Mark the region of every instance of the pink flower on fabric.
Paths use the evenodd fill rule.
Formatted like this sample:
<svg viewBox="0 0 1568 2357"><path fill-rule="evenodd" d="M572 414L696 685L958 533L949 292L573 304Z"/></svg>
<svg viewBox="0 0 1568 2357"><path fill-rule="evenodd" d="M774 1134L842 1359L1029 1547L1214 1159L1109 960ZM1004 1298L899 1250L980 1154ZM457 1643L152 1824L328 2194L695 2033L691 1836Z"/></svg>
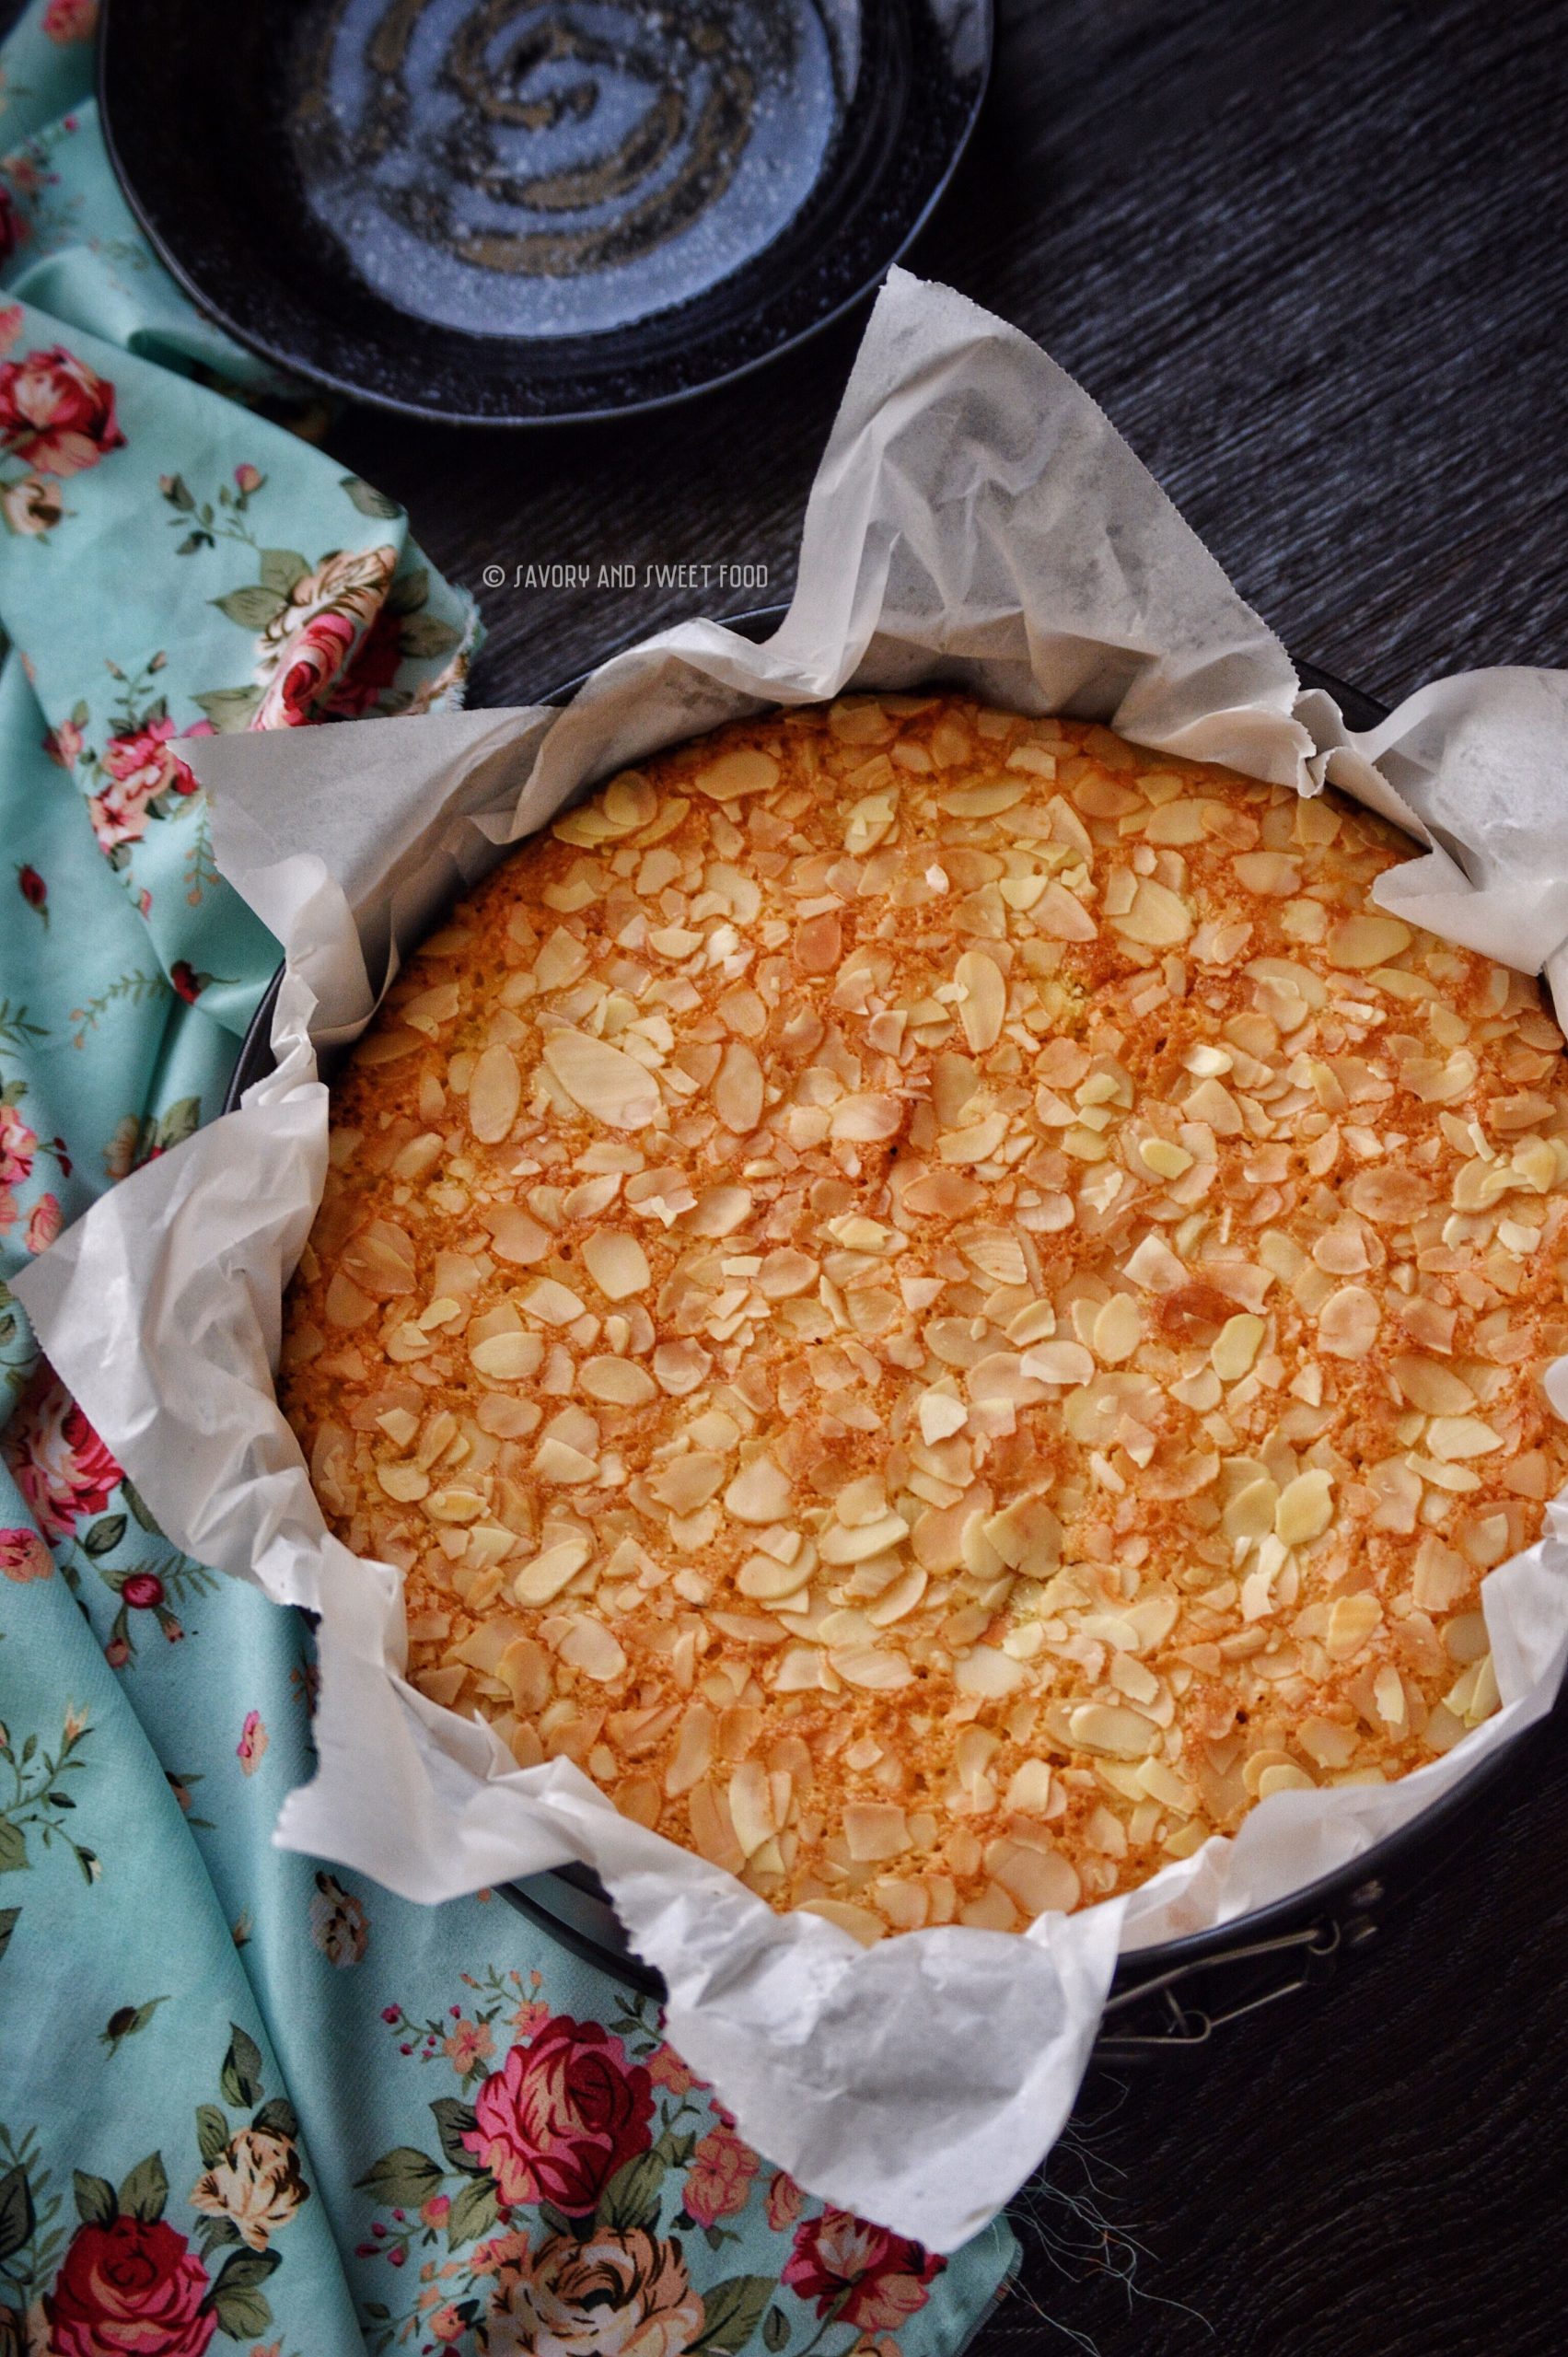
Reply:
<svg viewBox="0 0 1568 2357"><path fill-rule="evenodd" d="M33 1206L29 1216L25 1237L27 1249L35 1254L43 1251L58 1236L62 1224L61 1205L52 1192L46 1192Z"/></svg>
<svg viewBox="0 0 1568 2357"><path fill-rule="evenodd" d="M0 1103L0 1185L18 1185L26 1180L31 1170L37 1146L37 1136L12 1106Z"/></svg>
<svg viewBox="0 0 1568 2357"><path fill-rule="evenodd" d="M19 304L0 305L0 355L9 350L17 339L25 323L25 315Z"/></svg>
<svg viewBox="0 0 1568 2357"><path fill-rule="evenodd" d="M0 1574L17 1584L46 1579L52 1575L54 1566L50 1550L36 1530L26 1527L0 1528Z"/></svg>
<svg viewBox="0 0 1568 2357"><path fill-rule="evenodd" d="M98 0L50 0L42 19L42 29L49 39L62 45L91 39L96 30L98 20Z"/></svg>
<svg viewBox="0 0 1568 2357"><path fill-rule="evenodd" d="M60 478L86 470L126 442L115 418L114 386L59 344L0 366L0 439L27 467Z"/></svg>
<svg viewBox="0 0 1568 2357"><path fill-rule="evenodd" d="M315 707L337 678L354 644L354 624L341 612L317 614L284 649L278 666L250 725L253 730L308 725Z"/></svg>
<svg viewBox="0 0 1568 2357"><path fill-rule="evenodd" d="M121 1469L57 1377L49 1372L26 1395L5 1432L5 1454L17 1485L46 1538L73 1537L79 1520L103 1511L122 1478Z"/></svg>
<svg viewBox="0 0 1568 2357"><path fill-rule="evenodd" d="M234 479L239 491L248 495L260 489L264 480L262 473L256 466L249 462L242 462L234 468Z"/></svg>
<svg viewBox="0 0 1568 2357"><path fill-rule="evenodd" d="M64 769L73 768L81 750L84 739L80 726L66 718L47 733L42 741L43 749L51 761Z"/></svg>
<svg viewBox="0 0 1568 2357"><path fill-rule="evenodd" d="M100 792L88 797L89 816L101 848L108 852L145 835L148 805L166 790L185 797L197 790L197 780L186 762L171 748L176 724L167 715L148 721L138 729L108 739L100 761L110 782Z"/></svg>
<svg viewBox="0 0 1568 2357"><path fill-rule="evenodd" d="M258 1712L252 1709L245 1716L240 1737L236 1748L244 1774L249 1777L254 1773L269 1746L270 1737Z"/></svg>
<svg viewBox="0 0 1568 2357"><path fill-rule="evenodd" d="M604 2187L623 2164L649 2147L653 2101L648 2072L629 2061L622 2044L598 2023L557 2015L528 2048L513 2047L501 2071L486 2079L475 2100L476 2126L463 2134L463 2145L495 2177L502 2200L514 2204L549 2200L568 2217L591 2213Z"/></svg>

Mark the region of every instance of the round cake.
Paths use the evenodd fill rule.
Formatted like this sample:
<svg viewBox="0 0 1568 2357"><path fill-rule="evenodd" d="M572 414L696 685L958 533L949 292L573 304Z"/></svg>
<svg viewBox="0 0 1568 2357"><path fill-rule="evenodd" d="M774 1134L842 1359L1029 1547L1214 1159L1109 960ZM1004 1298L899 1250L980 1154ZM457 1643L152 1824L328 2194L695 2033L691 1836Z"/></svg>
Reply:
<svg viewBox="0 0 1568 2357"><path fill-rule="evenodd" d="M288 1298L281 1395L333 1531L405 1574L411 1679L436 1702L488 1718L520 1766L568 1756L630 1817L737 1875L775 1907L808 1907L864 1938L952 1922L1004 1930L1137 1884L1279 1790L1394 1778L1452 1746L1498 1704L1479 1583L1537 1535L1568 1460L1540 1376L1567 1341L1568 1109L1559 1034L1534 983L1379 911L1372 884L1413 847L1365 808L1141 749L1094 726L1019 716L935 693L855 698L735 724L623 773L505 861L412 959L333 1086L329 1187Z"/></svg>

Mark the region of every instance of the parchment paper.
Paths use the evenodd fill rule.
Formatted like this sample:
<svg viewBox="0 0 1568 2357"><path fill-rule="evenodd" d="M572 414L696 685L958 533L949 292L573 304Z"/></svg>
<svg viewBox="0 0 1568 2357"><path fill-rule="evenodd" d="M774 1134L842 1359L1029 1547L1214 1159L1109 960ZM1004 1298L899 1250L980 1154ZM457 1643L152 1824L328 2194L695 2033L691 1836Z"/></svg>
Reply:
<svg viewBox="0 0 1568 2357"><path fill-rule="evenodd" d="M795 604L775 639L758 648L707 621L681 625L603 665L567 711L483 712L189 742L184 749L213 795L219 866L288 950L274 1033L280 1066L232 1113L114 1189L16 1283L50 1355L171 1536L195 1557L320 1613L319 1773L285 1806L279 1842L356 1866L403 1895L433 1901L577 1857L598 1869L639 1950L667 1976L670 2038L736 2113L742 2132L813 2191L947 2251L975 2231L1040 2161L1067 2118L1119 1950L1231 1918L1334 1866L1403 1823L1552 1701L1568 1652L1568 1532L1555 1505L1540 1543L1487 1577L1482 1593L1504 1707L1452 1751L1398 1784L1283 1793L1132 1895L1008 1935L949 1927L889 1939L868 1952L815 1916L778 1916L728 1875L620 1817L570 1762L518 1772L496 1739L404 1684L400 1577L328 1538L298 1450L272 1394L283 1289L313 1219L324 1166L327 1101L311 1045L351 1038L436 907L584 785L662 746L761 706L942 678L1009 706L1100 718L1144 745L1225 762L1310 794L1329 777L1407 825L1431 850L1379 884L1382 903L1491 955L1564 981L1568 964L1568 682L1562 674L1504 670L1442 680L1359 738L1323 693L1301 694L1292 664L1091 401L1022 335L952 292L895 272L877 306L808 504Z"/></svg>

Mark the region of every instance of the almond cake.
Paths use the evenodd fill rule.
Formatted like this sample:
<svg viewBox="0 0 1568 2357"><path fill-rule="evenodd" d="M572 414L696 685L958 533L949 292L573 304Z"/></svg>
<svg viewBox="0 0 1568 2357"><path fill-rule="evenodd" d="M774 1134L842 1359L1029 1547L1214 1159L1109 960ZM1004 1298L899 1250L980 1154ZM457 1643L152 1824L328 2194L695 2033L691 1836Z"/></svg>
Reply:
<svg viewBox="0 0 1568 2357"><path fill-rule="evenodd" d="M520 1766L567 1755L629 1816L737 1875L774 1907L807 1906L863 1938L949 1922L1006 1930L1138 1883L1280 1789L1394 1778L1452 1746L1498 1704L1479 1583L1538 1533L1568 1457L1539 1378L1567 1340L1568 1093L1538 984L1378 911L1370 887L1413 846L1366 809L1134 748L1099 726L1025 717L937 693L846 699L729 726L621 774L502 864L412 959L333 1086L329 1189L289 1295L282 1395L333 1531L405 1574L411 1679L438 1703L488 1718Z"/></svg>

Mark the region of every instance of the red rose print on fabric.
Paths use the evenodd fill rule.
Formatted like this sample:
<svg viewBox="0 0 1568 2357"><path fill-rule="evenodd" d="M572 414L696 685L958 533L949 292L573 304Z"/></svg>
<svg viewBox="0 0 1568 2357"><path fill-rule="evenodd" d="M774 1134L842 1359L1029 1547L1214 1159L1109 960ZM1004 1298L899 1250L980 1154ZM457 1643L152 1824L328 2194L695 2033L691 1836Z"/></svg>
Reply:
<svg viewBox="0 0 1568 2357"><path fill-rule="evenodd" d="M72 1538L80 1520L102 1511L122 1479L122 1469L53 1373L45 1372L24 1397L4 1434L4 1453L16 1482L46 1538Z"/></svg>
<svg viewBox="0 0 1568 2357"><path fill-rule="evenodd" d="M162 2221L120 2216L108 2224L84 2224L76 2232L52 2289L44 2298L51 2357L203 2357L217 2328L217 2316L203 2307L209 2287L208 2274L184 2238Z"/></svg>
<svg viewBox="0 0 1568 2357"><path fill-rule="evenodd" d="M115 419L114 387L61 345L0 366L0 441L27 466L41 474L65 478L95 466L104 456L126 443Z"/></svg>
<svg viewBox="0 0 1568 2357"><path fill-rule="evenodd" d="M350 663L331 689L322 706L323 716L332 718L356 718L371 709L393 683L402 659L401 616L383 604L371 622Z"/></svg>
<svg viewBox="0 0 1568 2357"><path fill-rule="evenodd" d="M831 2207L798 2225L792 2252L782 2271L782 2281L825 2316L831 2310L838 2320L865 2331L895 2330L928 2302L928 2284L947 2265L943 2258L929 2256L915 2243Z"/></svg>
<svg viewBox="0 0 1568 2357"><path fill-rule="evenodd" d="M30 1174L37 1149L37 1135L11 1105L0 1102L0 1186L12 1187L22 1184Z"/></svg>
<svg viewBox="0 0 1568 2357"><path fill-rule="evenodd" d="M476 2125L462 2141L495 2178L502 2200L515 2204L550 2200L567 2217L591 2212L605 2185L626 2162L646 2149L651 2140L652 2092L647 2069L629 2062L622 2043L596 2022L583 2022L557 2015L528 2047L513 2047L501 2071L483 2081L475 2100Z"/></svg>
<svg viewBox="0 0 1568 2357"><path fill-rule="evenodd" d="M253 729L308 725L318 704L342 668L354 641L354 626L344 614L330 612L318 615L302 628L289 643L250 724Z"/></svg>
<svg viewBox="0 0 1568 2357"><path fill-rule="evenodd" d="M87 803L97 839L106 852L139 840L145 832L149 805L165 791L185 797L197 791L197 780L186 762L171 748L176 725L167 714L150 719L133 732L112 737L106 742L99 761L109 782Z"/></svg>

